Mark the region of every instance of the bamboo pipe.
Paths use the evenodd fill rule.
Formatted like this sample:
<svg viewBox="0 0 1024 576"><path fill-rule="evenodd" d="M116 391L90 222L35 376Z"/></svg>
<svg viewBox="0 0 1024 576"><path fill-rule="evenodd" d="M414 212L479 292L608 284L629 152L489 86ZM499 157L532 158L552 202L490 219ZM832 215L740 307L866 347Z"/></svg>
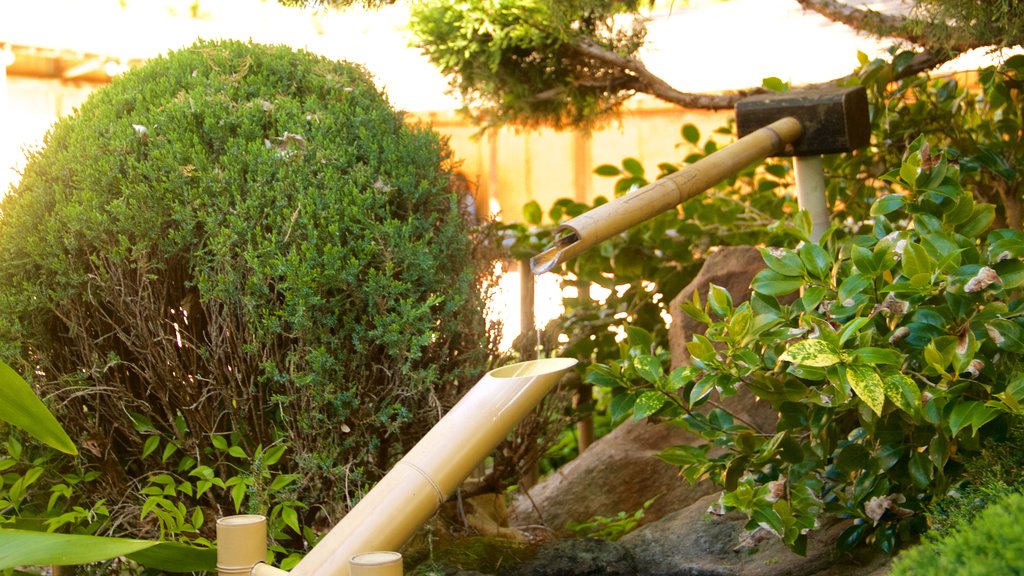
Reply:
<svg viewBox="0 0 1024 576"><path fill-rule="evenodd" d="M756 161L780 152L802 135L802 125L796 118L786 117L755 131L731 144L684 168L635 191L592 209L570 220L558 228L557 232L562 234L551 247L531 259L531 268L535 274L541 274L597 244L647 220L697 195L732 174Z"/></svg>
<svg viewBox="0 0 1024 576"><path fill-rule="evenodd" d="M218 519L216 526L217 548L217 568L219 576L248 576L255 565L266 561L267 553L267 536L266 517L259 515L236 515Z"/></svg>
<svg viewBox="0 0 1024 576"><path fill-rule="evenodd" d="M350 559L357 554L379 550L398 550L439 508L482 460L504 440L509 432L557 383L565 371L576 364L576 359L554 358L524 362L503 367L487 373L297 565L290 572L290 576L350 576Z"/></svg>

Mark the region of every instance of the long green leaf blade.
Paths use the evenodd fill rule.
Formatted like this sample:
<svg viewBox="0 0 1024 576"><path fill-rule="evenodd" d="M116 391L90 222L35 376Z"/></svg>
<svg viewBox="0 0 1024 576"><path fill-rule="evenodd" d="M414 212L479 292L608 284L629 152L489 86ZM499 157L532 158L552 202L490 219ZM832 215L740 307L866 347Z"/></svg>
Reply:
<svg viewBox="0 0 1024 576"><path fill-rule="evenodd" d="M55 533L20 530L0 529L0 570L22 566L78 565L102 561L125 556L148 567L170 572L212 571L216 570L216 550L194 548L178 543Z"/></svg>
<svg viewBox="0 0 1024 576"><path fill-rule="evenodd" d="M40 441L58 450L73 455L78 453L73 443L56 419L37 396L26 381L5 363L0 362L0 419L20 428Z"/></svg>

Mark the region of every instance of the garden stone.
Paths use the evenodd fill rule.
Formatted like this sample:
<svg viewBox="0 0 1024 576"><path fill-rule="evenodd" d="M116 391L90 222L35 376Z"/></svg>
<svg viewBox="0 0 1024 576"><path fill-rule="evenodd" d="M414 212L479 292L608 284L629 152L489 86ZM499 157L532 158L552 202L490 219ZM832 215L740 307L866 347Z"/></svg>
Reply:
<svg viewBox="0 0 1024 576"><path fill-rule="evenodd" d="M826 520L821 529L810 533L806 556L800 556L791 551L774 535L764 534L763 538L750 538L744 527L747 521L745 515L734 512L719 516L709 514L709 508L717 502L718 494L711 494L656 522L646 525L623 537L619 543L632 553L639 574L655 576L880 576L885 573L887 558L866 552L866 556L854 558L835 558L835 541L851 521Z"/></svg>
<svg viewBox="0 0 1024 576"><path fill-rule="evenodd" d="M629 551L615 542L587 538L555 541L543 546L534 559L505 573L505 576L634 576L638 574Z"/></svg>
<svg viewBox="0 0 1024 576"><path fill-rule="evenodd" d="M707 481L693 486L679 476L677 468L657 459L658 452L675 445L696 442L696 438L675 427L643 421L627 421L589 447L584 453L539 482L526 495L518 494L510 510L510 525L521 528L541 525L551 532L564 534L567 522L584 522L596 516L613 516L621 512L631 513L641 508L648 499L659 496L647 510L641 523L654 521L715 490Z"/></svg>

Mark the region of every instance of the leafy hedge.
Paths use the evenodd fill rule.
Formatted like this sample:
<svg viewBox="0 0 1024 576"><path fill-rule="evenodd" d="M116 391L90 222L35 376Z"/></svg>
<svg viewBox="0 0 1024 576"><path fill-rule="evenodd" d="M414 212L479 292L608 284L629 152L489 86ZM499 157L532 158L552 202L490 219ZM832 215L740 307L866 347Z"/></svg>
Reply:
<svg viewBox="0 0 1024 576"><path fill-rule="evenodd" d="M721 505L748 513L750 529L772 531L799 552L820 516L828 514L857 520L839 541L842 549L868 542L888 552L926 527L925 511L938 507L949 489L961 486L965 465L978 456L982 437L1002 441L1024 415L1024 323L1021 319L1024 258L1021 158L1023 56L1017 56L968 76L893 78L914 54L893 52L891 61L862 59L854 82L866 85L870 95L872 145L864 150L826 157L827 191L833 226L820 245L809 243L809 220L796 210L787 162L767 162L561 266L561 272L587 294L591 285L629 284L630 289L599 304L582 297L569 301L562 327L569 336L568 348L594 360L585 379L610 393L607 410L616 423L628 415L669 419L706 439L704 445L676 447L662 454L690 479L709 478L726 488ZM767 269L755 279L750 303L738 304L718 286L682 308L709 328L687 345L693 365L670 370L663 313L709 247L736 243L763 246ZM778 427L758 429L713 402L742 388L758 396L778 412ZM646 182L642 165L627 157L621 166L599 166L597 173L617 177L616 194ZM548 212L553 223L586 210L587 206L562 199ZM553 226L520 233L520 245L551 237ZM685 125L681 134L687 148L699 148L700 133ZM629 337L620 343L605 333L610 326ZM533 225L541 223L540 207L527 207ZM702 155L699 149L681 162L686 165ZM677 169L675 164L660 164L662 174ZM712 139L702 152L718 148ZM765 83L788 90L780 81Z"/></svg>
<svg viewBox="0 0 1024 576"><path fill-rule="evenodd" d="M890 576L929 576L939 574L947 576L986 576L998 574L1024 574L1024 540L1020 536L1020 527L1024 519L1024 494L1017 493L1005 497L993 503L972 521L959 525L955 531L941 538L934 539L901 553L894 563Z"/></svg>
<svg viewBox="0 0 1024 576"><path fill-rule="evenodd" d="M309 505L303 525L334 518L396 459L483 370L487 343L473 248L451 186L450 154L444 142L428 129L407 126L361 68L285 48L230 42L203 42L149 62L93 95L76 114L59 122L30 158L21 182L0 204L0 355L55 401L58 416L83 452L76 466L102 475L79 476L74 493L105 499L117 521L135 525L146 496L145 522L155 529L154 512L169 507L184 521L238 510L267 513L273 502L292 501L284 520L297 532L296 510ZM153 505L156 492L136 493L147 477L171 488L171 505ZM230 490L231 498L198 489L212 485ZM48 493L35 499L45 509Z"/></svg>

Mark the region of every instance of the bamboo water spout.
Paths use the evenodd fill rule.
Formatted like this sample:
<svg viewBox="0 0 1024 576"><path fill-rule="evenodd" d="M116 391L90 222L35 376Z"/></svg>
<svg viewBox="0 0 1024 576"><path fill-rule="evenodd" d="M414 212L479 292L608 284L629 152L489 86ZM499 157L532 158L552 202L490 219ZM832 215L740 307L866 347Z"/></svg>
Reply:
<svg viewBox="0 0 1024 576"><path fill-rule="evenodd" d="M555 244L530 260L534 274L543 273L599 243L682 203L749 165L772 155L792 155L797 157L797 185L801 208L809 211L815 224L815 239L828 227L830 213L826 204L820 155L853 150L867 144L870 139L869 109L864 86L825 88L755 96L740 101L736 107L737 129L741 139L682 169L640 189L583 213L560 226Z"/></svg>
<svg viewBox="0 0 1024 576"><path fill-rule="evenodd" d="M779 120L753 133L681 170L607 203L594 208L572 219L557 229L559 236L551 247L531 259L531 268L535 274L541 274L597 244L678 205L711 187L728 176L759 160L782 151L802 134L801 124L796 118L788 117Z"/></svg>
<svg viewBox="0 0 1024 576"><path fill-rule="evenodd" d="M350 559L357 554L379 550L398 550L436 511L471 473L477 464L496 448L518 422L529 413L558 382L562 375L577 362L573 359L543 359L515 364L496 369L485 375L299 563L290 572L290 576L349 576Z"/></svg>

